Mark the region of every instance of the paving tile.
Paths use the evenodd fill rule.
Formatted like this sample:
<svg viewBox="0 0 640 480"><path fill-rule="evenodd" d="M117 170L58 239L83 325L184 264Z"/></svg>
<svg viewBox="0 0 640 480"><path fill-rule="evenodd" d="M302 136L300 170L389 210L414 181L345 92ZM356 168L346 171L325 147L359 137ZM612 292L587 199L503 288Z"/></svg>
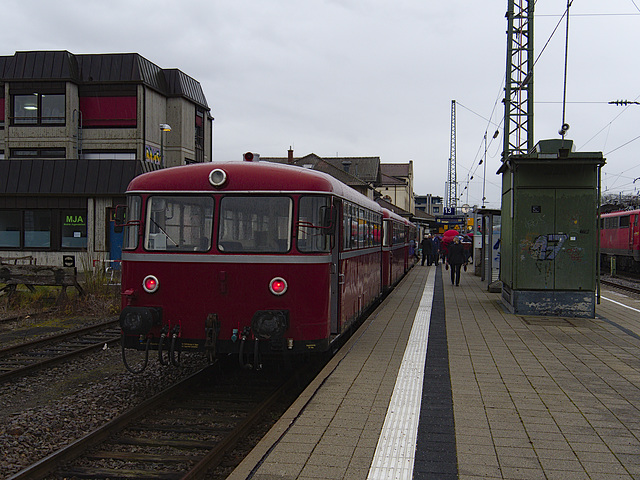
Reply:
<svg viewBox="0 0 640 480"><path fill-rule="evenodd" d="M449 288L445 277L444 288L448 354L458 476L459 480L492 479L572 479L624 480L640 476L640 345L622 330L602 319L572 319L561 325L535 325L505 311L500 302L500 294L490 294L473 275L465 274L465 288ZM385 326L380 322L371 323L370 333L380 339L387 332L399 339L394 343L377 340L375 351L361 343L351 347L352 362L344 362L325 383L329 395L313 397L303 414L253 478L263 480L271 479L366 478L395 383L395 376L411 326L402 320ZM419 449L416 462L422 470L441 471L444 476L451 464L453 442L447 432L453 424L450 420L436 421L429 421L429 447ZM635 328L627 311L605 302L597 307L599 314L629 329ZM393 298L385 318L407 316L415 301L403 301L414 295L407 287L403 299ZM443 407L434 392L426 391L424 396L430 400L423 410L436 419ZM282 463L271 463L273 459L304 462L311 447L313 462L305 467ZM440 373L428 371L426 378L442 378ZM280 454L291 446L289 458Z"/></svg>
<svg viewBox="0 0 640 480"><path fill-rule="evenodd" d="M544 471L540 468L511 467L502 467L501 470L503 478L513 480L539 480L544 478Z"/></svg>

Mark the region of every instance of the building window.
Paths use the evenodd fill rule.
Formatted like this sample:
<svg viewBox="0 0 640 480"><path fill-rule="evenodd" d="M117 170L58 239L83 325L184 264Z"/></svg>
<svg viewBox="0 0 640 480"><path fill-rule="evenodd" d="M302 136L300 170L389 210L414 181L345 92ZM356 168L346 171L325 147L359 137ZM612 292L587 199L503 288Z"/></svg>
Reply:
<svg viewBox="0 0 640 480"><path fill-rule="evenodd" d="M65 94L47 94L33 93L31 94L19 94L13 95L13 123L16 125L65 125Z"/></svg>
<svg viewBox="0 0 640 480"><path fill-rule="evenodd" d="M0 97L0 129L4 128L5 118L5 110L4 112L5 105L5 101L4 97Z"/></svg>
<svg viewBox="0 0 640 480"><path fill-rule="evenodd" d="M41 149L10 149L10 157L15 159L36 158L66 158L66 148L43 148Z"/></svg>
<svg viewBox="0 0 640 480"><path fill-rule="evenodd" d="M87 248L87 225L86 210L63 210L61 213L61 248Z"/></svg>
<svg viewBox="0 0 640 480"><path fill-rule="evenodd" d="M7 248L27 250L42 250L83 249L87 248L87 209L54 209L8 210L0 210L0 248Z"/></svg>
<svg viewBox="0 0 640 480"><path fill-rule="evenodd" d="M51 211L47 210L26 210L24 213L24 248L51 248Z"/></svg>
<svg viewBox="0 0 640 480"><path fill-rule="evenodd" d="M109 150L101 151L91 151L83 150L81 157L82 159L91 160L136 160L136 155L135 151L107 151Z"/></svg>
<svg viewBox="0 0 640 480"><path fill-rule="evenodd" d="M196 162L200 163L204 162L204 118L205 114L204 111L196 110L195 123L195 144Z"/></svg>
<svg viewBox="0 0 640 480"><path fill-rule="evenodd" d="M5 248L20 248L21 221L21 211L12 211L0 211L0 247Z"/></svg>
<svg viewBox="0 0 640 480"><path fill-rule="evenodd" d="M79 98L79 105L82 116L82 128L100 128L137 127L137 96L85 96Z"/></svg>

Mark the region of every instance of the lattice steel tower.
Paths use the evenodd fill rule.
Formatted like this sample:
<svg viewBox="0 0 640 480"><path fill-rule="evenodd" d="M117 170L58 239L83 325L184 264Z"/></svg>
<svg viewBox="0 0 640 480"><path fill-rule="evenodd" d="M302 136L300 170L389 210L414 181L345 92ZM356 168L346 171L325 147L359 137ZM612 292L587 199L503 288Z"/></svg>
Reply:
<svg viewBox="0 0 640 480"><path fill-rule="evenodd" d="M508 15L506 72L503 162L511 154L525 154L534 146L533 133L533 81L534 49L533 35L534 1L524 0L508 0Z"/></svg>
<svg viewBox="0 0 640 480"><path fill-rule="evenodd" d="M448 177L446 186L445 205L447 207L457 207L457 188L456 165L456 120L455 116L456 108L456 104L455 100L452 100L451 107L451 128L450 153L448 171Z"/></svg>

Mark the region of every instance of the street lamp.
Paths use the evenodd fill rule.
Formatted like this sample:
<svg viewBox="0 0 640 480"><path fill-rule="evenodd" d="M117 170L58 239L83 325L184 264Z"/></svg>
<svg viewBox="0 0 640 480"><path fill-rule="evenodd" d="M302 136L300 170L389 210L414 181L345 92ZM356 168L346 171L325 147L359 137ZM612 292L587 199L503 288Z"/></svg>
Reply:
<svg viewBox="0 0 640 480"><path fill-rule="evenodd" d="M161 165L164 169L165 164L164 159L164 136L165 132L167 132L171 131L171 126L167 124L160 124L159 126L161 133L161 147L160 151L161 161Z"/></svg>

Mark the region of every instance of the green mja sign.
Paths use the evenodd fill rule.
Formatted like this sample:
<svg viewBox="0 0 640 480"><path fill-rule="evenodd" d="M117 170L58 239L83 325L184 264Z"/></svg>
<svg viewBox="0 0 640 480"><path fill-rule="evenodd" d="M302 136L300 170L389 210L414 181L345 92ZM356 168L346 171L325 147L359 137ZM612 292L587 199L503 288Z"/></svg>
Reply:
<svg viewBox="0 0 640 480"><path fill-rule="evenodd" d="M83 217L81 216L67 215L64 224L66 226L74 226L85 225L85 222Z"/></svg>

